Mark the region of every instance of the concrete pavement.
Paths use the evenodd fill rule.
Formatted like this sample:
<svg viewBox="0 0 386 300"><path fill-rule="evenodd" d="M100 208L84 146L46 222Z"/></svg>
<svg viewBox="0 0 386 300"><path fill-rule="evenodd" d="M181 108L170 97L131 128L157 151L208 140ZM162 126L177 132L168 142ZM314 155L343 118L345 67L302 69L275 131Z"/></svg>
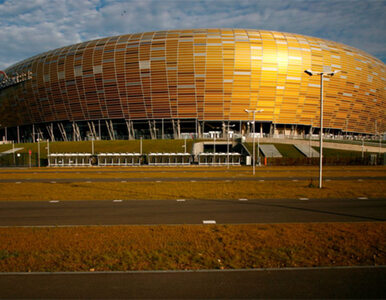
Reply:
<svg viewBox="0 0 386 300"><path fill-rule="evenodd" d="M202 182L227 181L252 181L256 182L263 181L306 181L311 179L318 180L318 176L296 176L274 177L266 177L262 176L256 177L240 177L234 176L232 177L155 177L133 178L122 177L110 178L96 178L98 177L90 178L49 178L9 179L0 179L0 183L61 183L84 182L88 183L97 182ZM386 176L324 176L323 180L355 181L356 180L386 180Z"/></svg>

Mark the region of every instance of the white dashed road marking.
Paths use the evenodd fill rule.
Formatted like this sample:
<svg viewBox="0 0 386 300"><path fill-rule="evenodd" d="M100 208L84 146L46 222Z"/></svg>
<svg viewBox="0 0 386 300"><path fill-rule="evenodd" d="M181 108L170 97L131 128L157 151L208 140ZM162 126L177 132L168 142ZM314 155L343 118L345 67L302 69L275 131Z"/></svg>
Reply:
<svg viewBox="0 0 386 300"><path fill-rule="evenodd" d="M358 181L363 181L363 179L358 179Z"/></svg>
<svg viewBox="0 0 386 300"><path fill-rule="evenodd" d="M294 182L295 182L299 181L296 179L291 180Z"/></svg>
<svg viewBox="0 0 386 300"><path fill-rule="evenodd" d="M244 198L240 198L237 200L242 201L248 201L248 199Z"/></svg>
<svg viewBox="0 0 386 300"><path fill-rule="evenodd" d="M113 202L122 202L122 200L113 200Z"/></svg>
<svg viewBox="0 0 386 300"><path fill-rule="evenodd" d="M52 203L58 203L60 201L56 200L52 200L48 202Z"/></svg>
<svg viewBox="0 0 386 300"><path fill-rule="evenodd" d="M190 182L197 182L194 180L190 180Z"/></svg>
<svg viewBox="0 0 386 300"><path fill-rule="evenodd" d="M121 183L126 183L127 181L126 180L122 180Z"/></svg>
<svg viewBox="0 0 386 300"><path fill-rule="evenodd" d="M262 179L258 181L263 182L266 180Z"/></svg>
<svg viewBox="0 0 386 300"><path fill-rule="evenodd" d="M155 181L158 183L162 182L158 180L159 181Z"/></svg>
<svg viewBox="0 0 386 300"><path fill-rule="evenodd" d="M369 198L367 197L358 197L358 200L367 200Z"/></svg>
<svg viewBox="0 0 386 300"><path fill-rule="evenodd" d="M203 224L216 224L216 221L214 220L203 220Z"/></svg>
<svg viewBox="0 0 386 300"><path fill-rule="evenodd" d="M309 200L309 198L299 198L299 200L305 201Z"/></svg>
<svg viewBox="0 0 386 300"><path fill-rule="evenodd" d="M55 181L51 181L52 184L53 182L53 184L57 182Z"/></svg>
<svg viewBox="0 0 386 300"><path fill-rule="evenodd" d="M180 202L185 202L187 200L183 199L178 199L175 201Z"/></svg>
<svg viewBox="0 0 386 300"><path fill-rule="evenodd" d="M324 180L327 182L332 181L329 179Z"/></svg>
<svg viewBox="0 0 386 300"><path fill-rule="evenodd" d="M18 182L14 182L17 184L21 184L21 182L19 180Z"/></svg>

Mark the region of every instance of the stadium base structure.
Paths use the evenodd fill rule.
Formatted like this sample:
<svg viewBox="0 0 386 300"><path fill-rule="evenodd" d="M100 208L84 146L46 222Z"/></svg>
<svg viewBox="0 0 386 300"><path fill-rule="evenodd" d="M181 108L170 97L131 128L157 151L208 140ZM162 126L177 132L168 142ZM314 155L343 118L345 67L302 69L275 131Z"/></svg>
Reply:
<svg viewBox="0 0 386 300"><path fill-rule="evenodd" d="M37 142L37 140L62 141L112 140L158 139L214 139L212 138L225 139L230 138L253 137L253 122L243 120L226 122L216 121L200 121L191 119L173 120L168 119L152 120L119 120L101 120L70 122L53 122L42 124L23 125L9 128L5 127L0 129L0 135L3 141L12 141L19 143ZM255 137L265 137L288 138L300 139L305 138L317 138L321 129L309 125L289 124L276 124L269 122L256 122L255 127ZM333 139L377 139L380 135L364 134L356 132L348 132L340 129L324 128L324 136Z"/></svg>

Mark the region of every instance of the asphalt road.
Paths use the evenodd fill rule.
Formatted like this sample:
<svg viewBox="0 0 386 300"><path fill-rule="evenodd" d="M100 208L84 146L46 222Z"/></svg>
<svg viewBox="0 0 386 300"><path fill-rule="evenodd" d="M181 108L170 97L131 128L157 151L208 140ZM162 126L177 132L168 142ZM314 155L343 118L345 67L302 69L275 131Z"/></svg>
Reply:
<svg viewBox="0 0 386 300"><path fill-rule="evenodd" d="M150 272L70 273L0 274L0 299L23 298L55 299L66 298L100 299L123 298L169 298L182 299L191 298L220 298L224 299L235 298L362 298L377 298L381 299L386 297L386 267L343 267L339 268L316 268L219 271L184 271Z"/></svg>
<svg viewBox="0 0 386 300"><path fill-rule="evenodd" d="M146 225L155 224L199 224L215 222L219 224L262 223L309 222L336 222L371 221L386 221L386 199L314 199L301 198L297 199L274 199L270 200L252 199L218 200L191 200L187 199L165 200L134 200L84 201L0 202L0 226L35 226L78 225L109 225L132 224Z"/></svg>

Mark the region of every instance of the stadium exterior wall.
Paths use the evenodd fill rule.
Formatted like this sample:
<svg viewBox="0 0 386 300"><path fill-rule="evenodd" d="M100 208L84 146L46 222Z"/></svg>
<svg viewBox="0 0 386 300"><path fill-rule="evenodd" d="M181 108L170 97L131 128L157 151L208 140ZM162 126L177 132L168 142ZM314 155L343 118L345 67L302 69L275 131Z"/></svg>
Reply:
<svg viewBox="0 0 386 300"><path fill-rule="evenodd" d="M340 70L333 78L324 78L325 104L324 122L326 130L336 133L376 134L385 131L385 64L363 51L335 42L296 34L248 29L192 29L137 33L105 38L72 45L43 53L20 62L6 69L0 84L0 136L26 141L39 134L52 139L83 139L87 136L114 138L135 138L140 136L159 137L180 137L184 131L200 136L209 130L224 132L227 124L233 124L233 130L242 133L251 131L248 121L252 118L243 110L248 109L264 109L256 115L258 130L265 133L286 133L287 129L296 134L312 133L312 129L319 126L320 77L306 75L303 70L310 69L315 71Z"/></svg>

